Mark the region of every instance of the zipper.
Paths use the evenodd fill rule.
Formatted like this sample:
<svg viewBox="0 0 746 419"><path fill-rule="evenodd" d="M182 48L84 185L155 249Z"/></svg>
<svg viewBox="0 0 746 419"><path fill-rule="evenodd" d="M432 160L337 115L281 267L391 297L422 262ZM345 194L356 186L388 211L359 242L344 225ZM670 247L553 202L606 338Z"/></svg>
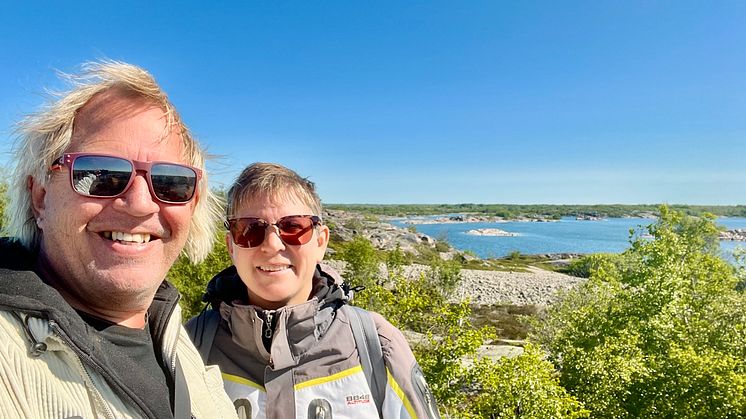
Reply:
<svg viewBox="0 0 746 419"><path fill-rule="evenodd" d="M80 369L84 375L84 379L89 389L94 395L94 397L98 399L100 405L104 408L106 417L111 419L115 418L114 414L107 402L93 383L93 379L81 360L79 351L74 348L72 344L59 333L60 329L55 320L49 320L49 325L53 330L55 335L64 341L69 347L73 348L73 352L75 352L75 358Z"/></svg>
<svg viewBox="0 0 746 419"><path fill-rule="evenodd" d="M266 321L265 326L266 328L264 334L265 338L269 338L268 339L272 338L273 332L272 322L273 318L274 312L270 311L265 311L266 317Z"/></svg>

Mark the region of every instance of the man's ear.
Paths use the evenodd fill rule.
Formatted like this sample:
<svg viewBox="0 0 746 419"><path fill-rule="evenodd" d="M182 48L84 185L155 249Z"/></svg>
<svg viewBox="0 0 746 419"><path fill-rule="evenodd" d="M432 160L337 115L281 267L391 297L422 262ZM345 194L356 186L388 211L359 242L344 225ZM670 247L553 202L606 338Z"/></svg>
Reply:
<svg viewBox="0 0 746 419"><path fill-rule="evenodd" d="M44 217L46 188L38 182L30 175L27 180L27 188L29 189L31 197L32 210L37 223Z"/></svg>

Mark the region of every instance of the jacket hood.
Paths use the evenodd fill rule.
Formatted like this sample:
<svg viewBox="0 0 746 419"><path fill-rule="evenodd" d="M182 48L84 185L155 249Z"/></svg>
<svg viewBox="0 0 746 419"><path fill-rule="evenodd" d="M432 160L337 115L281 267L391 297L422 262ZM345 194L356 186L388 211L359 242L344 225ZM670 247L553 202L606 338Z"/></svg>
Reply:
<svg viewBox="0 0 746 419"><path fill-rule="evenodd" d="M80 349L89 354L92 349L91 339L75 339L75 337L88 335L89 327L55 288L46 284L34 270L37 254L28 250L15 240L2 238L0 244L0 308L23 312L36 317L54 321L73 338ZM173 310L179 299L179 292L169 282L163 281L157 290L155 298L148 311L150 328L154 336L158 337L168 321L169 315Z"/></svg>
<svg viewBox="0 0 746 419"><path fill-rule="evenodd" d="M137 376L132 375L130 366L133 360L116 351L111 350L113 344L97 335L96 330L82 319L55 288L46 283L33 269L39 255L28 250L12 239L2 238L0 242L0 310L25 313L28 317L24 323L26 328L28 338L32 348L39 342L49 339L60 339L78 355L81 361L99 371L118 393L129 399L142 410L143 415L149 417L155 416L126 383L137 382ZM166 331L178 304L179 295L177 290L166 281L162 281L148 310L150 331L155 348L165 348ZM31 333L28 320L29 316L45 320L44 335ZM39 351L46 351L49 346L44 346ZM168 365L169 360L164 359L164 364Z"/></svg>
<svg viewBox="0 0 746 419"><path fill-rule="evenodd" d="M77 314L67 303L58 291L44 283L34 270L36 255L23 247L19 242L4 238L0 242L0 289L0 307L24 312L37 317L48 319L56 319L64 329L73 327L69 319L80 319Z"/></svg>

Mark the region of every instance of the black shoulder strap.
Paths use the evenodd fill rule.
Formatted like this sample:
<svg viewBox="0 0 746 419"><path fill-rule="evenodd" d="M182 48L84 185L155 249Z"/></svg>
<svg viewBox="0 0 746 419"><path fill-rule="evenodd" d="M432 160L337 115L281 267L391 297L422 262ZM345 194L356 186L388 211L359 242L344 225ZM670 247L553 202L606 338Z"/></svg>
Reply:
<svg viewBox="0 0 746 419"><path fill-rule="evenodd" d="M383 418L383 401L385 396L385 392L387 379L387 373L383 357L382 350L376 326L369 312L356 306L345 305L341 307L346 310L349 315L351 327L357 348L362 368L370 389L375 403L379 413L379 417Z"/></svg>
<svg viewBox="0 0 746 419"><path fill-rule="evenodd" d="M199 352L204 362L207 363L210 351L218 328L220 317L219 312L214 309L208 309L198 316L191 319L184 325L190 338Z"/></svg>

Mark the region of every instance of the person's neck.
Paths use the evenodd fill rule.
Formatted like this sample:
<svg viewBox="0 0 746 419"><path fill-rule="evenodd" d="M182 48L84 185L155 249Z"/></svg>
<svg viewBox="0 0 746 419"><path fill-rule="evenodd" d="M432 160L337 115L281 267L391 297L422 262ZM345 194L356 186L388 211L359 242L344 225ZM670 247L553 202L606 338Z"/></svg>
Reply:
<svg viewBox="0 0 746 419"><path fill-rule="evenodd" d="M128 304L121 298L113 298L110 296L97 300L108 303L108 307L99 305L91 298L87 299L75 292L75 287L63 280L60 276L56 274L43 257L40 257L35 270L48 285L56 289L69 305L73 308L91 315L125 327L141 329L145 327L148 306L143 306L136 304ZM142 301L142 298L137 298L132 301ZM147 301L152 301L152 297ZM127 309L124 307L132 307Z"/></svg>

